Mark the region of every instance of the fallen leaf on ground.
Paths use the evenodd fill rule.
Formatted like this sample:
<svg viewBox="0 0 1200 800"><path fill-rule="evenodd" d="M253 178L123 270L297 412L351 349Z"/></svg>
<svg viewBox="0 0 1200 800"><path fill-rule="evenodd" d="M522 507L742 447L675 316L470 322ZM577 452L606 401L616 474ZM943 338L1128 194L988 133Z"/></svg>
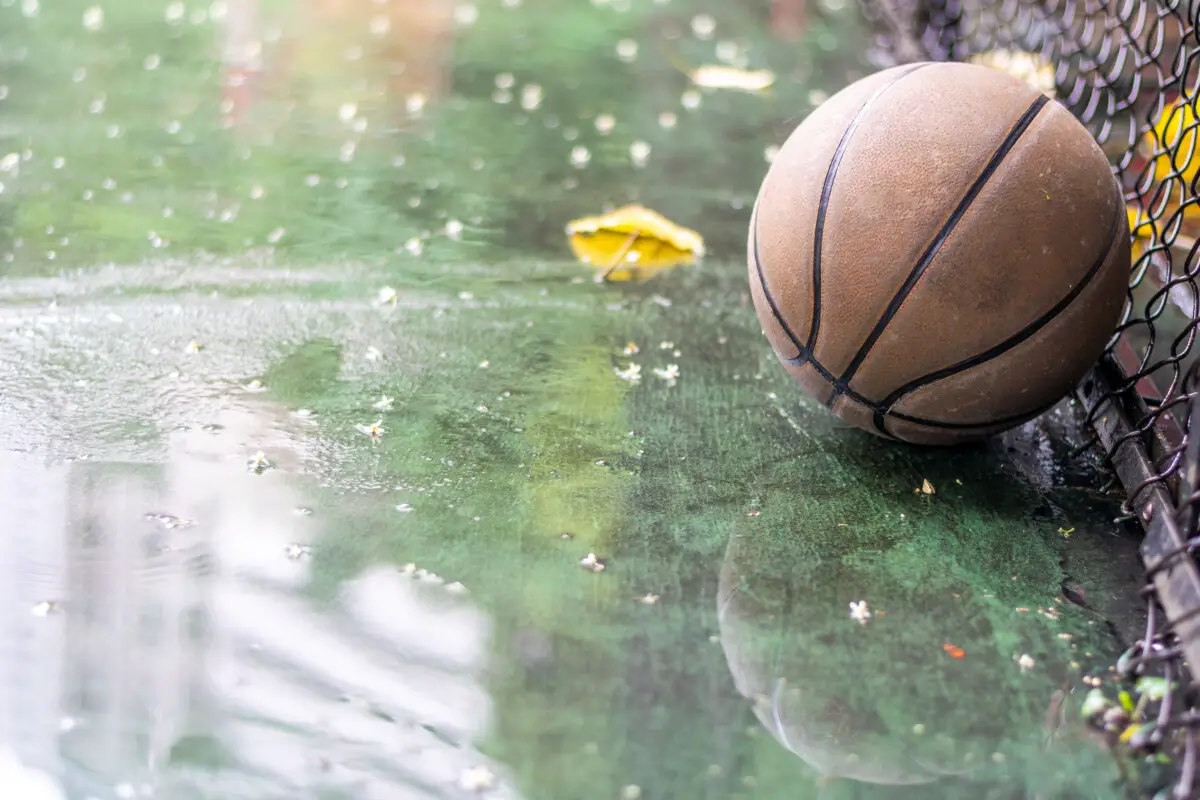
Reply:
<svg viewBox="0 0 1200 800"><path fill-rule="evenodd" d="M687 73L692 82L697 86L710 89L725 89L756 94L764 93L774 84L776 77L774 73L768 70L747 70L721 65L707 65L694 68Z"/></svg>
<svg viewBox="0 0 1200 800"><path fill-rule="evenodd" d="M642 282L667 269L693 263L704 255L704 241L698 233L677 225L658 213L634 203L604 215L577 219L568 223L566 229L571 249L580 261L600 269L603 280Z"/></svg>

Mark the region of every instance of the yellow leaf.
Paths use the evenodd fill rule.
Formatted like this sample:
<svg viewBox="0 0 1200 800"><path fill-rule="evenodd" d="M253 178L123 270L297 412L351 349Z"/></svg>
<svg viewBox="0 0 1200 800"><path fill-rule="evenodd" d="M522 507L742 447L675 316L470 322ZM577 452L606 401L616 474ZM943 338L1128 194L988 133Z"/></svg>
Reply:
<svg viewBox="0 0 1200 800"><path fill-rule="evenodd" d="M745 70L719 65L699 66L687 73L694 84L702 88L717 89L727 89L758 94L766 91L775 83L775 74L768 70Z"/></svg>
<svg viewBox="0 0 1200 800"><path fill-rule="evenodd" d="M1159 182L1167 179L1176 169L1186 185L1190 186L1200 169L1200 153L1196 153L1198 141L1196 111L1193 103L1181 99L1165 109L1155 121L1151 129L1142 136L1139 149L1145 157L1154 159L1154 181Z"/></svg>
<svg viewBox="0 0 1200 800"><path fill-rule="evenodd" d="M999 70L1019 79L1053 99L1056 95L1055 72L1053 64L1040 55L1023 51L1011 51L1004 49L995 49L970 57L969 62Z"/></svg>
<svg viewBox="0 0 1200 800"><path fill-rule="evenodd" d="M1153 223L1147 217L1142 209L1136 203L1128 203L1127 207L1128 225L1133 238L1131 258L1135 262L1141 257L1144 247L1153 241L1155 232Z"/></svg>
<svg viewBox="0 0 1200 800"><path fill-rule="evenodd" d="M1128 225L1131 233L1135 239L1150 239L1154 233L1154 228L1153 224L1138 205L1130 202L1127 206Z"/></svg>
<svg viewBox="0 0 1200 800"><path fill-rule="evenodd" d="M1190 204L1184 207L1180 216L1178 205L1171 203L1164 205L1157 221L1151 220L1147 212L1136 203L1127 203L1127 216L1132 239L1131 259L1136 262L1142 255L1146 248L1164 244L1165 231L1173 229L1174 235L1169 245L1181 253L1191 250L1196 241L1196 236L1200 231L1200 205Z"/></svg>
<svg viewBox="0 0 1200 800"><path fill-rule="evenodd" d="M658 213L634 203L605 215L574 220L565 227L571 248L578 259L601 270L604 278L610 281L643 281L666 269L691 264L704 255L704 241L697 232L678 226Z"/></svg>

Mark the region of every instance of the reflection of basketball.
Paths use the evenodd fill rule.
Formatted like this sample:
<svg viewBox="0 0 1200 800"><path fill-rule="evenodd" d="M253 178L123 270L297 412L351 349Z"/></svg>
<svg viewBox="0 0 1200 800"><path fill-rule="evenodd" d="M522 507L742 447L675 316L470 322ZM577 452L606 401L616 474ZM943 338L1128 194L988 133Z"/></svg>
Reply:
<svg viewBox="0 0 1200 800"><path fill-rule="evenodd" d="M1066 394L1100 355L1120 317L1130 269L1129 231L1120 190L1109 164L1090 134L1067 110L1019 80L987 67L955 63L922 63L891 68L866 77L837 93L808 116L783 145L763 181L752 217L748 250L751 291L759 319L780 360L805 390L850 423L883 436L923 444L945 444L981 438L1038 415Z"/></svg>

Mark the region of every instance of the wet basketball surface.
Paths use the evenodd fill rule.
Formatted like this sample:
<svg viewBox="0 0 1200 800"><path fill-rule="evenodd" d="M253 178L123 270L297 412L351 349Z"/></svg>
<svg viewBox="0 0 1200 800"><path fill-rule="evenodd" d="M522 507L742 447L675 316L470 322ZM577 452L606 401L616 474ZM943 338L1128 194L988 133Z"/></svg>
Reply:
<svg viewBox="0 0 1200 800"><path fill-rule="evenodd" d="M750 200L788 120L859 71L849 10L813 8L803 43L786 42L763 14L695 3L595 3L555 17L532 3L107 4L92 8L0 0L0 211L4 277L0 279L0 739L25 767L0 758L7 782L47 772L74 798L741 797L1115 797L1116 766L1078 720L1081 697L1137 633L1135 542L1111 524L1117 504L1095 491L1104 480L1078 457L1070 405L985 446L940 452L888 444L845 426L799 395L760 333L740 259ZM561 229L569 219L635 200L702 232L712 252L702 265L664 273L645 285L599 285L569 255ZM771 95L697 90L661 54L662 42L700 64L724 57L733 70L772 66L781 76Z"/></svg>

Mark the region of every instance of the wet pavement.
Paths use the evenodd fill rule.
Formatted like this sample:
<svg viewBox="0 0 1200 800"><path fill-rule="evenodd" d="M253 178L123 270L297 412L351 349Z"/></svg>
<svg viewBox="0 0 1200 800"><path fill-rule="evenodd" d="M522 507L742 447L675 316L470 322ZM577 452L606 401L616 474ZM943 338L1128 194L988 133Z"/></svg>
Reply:
<svg viewBox="0 0 1200 800"><path fill-rule="evenodd" d="M1089 458L1068 455L1079 442L1070 403L986 445L942 451L894 445L846 427L801 395L775 360L749 303L742 254L750 204L771 153L807 108L866 70L854 10L835 3L810 8L798 42L787 14L717 2L278 2L57 4L0 0L0 712L0 779L28 798L775 798L1118 797L1116 764L1078 718L1081 696L1137 634L1137 549ZM567 221L638 201L705 236L706 259L639 284L598 284L566 247ZM696 89L677 64L718 62L776 72L770 94Z"/></svg>

